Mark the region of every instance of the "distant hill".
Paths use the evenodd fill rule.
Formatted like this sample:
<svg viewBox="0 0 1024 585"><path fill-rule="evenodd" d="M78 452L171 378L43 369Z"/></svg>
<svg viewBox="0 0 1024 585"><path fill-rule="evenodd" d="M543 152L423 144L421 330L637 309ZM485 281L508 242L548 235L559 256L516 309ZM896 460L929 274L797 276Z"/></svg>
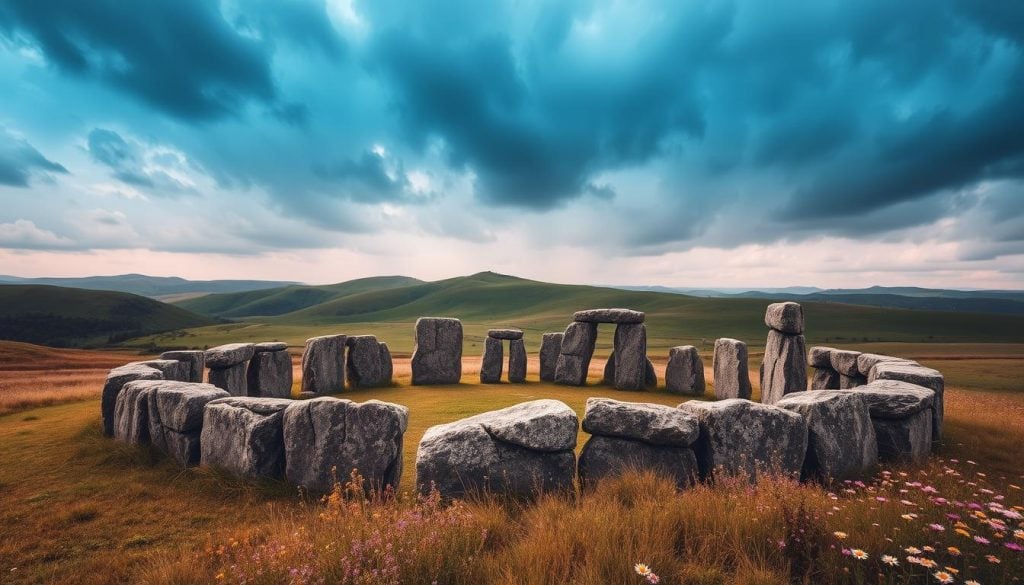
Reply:
<svg viewBox="0 0 1024 585"><path fill-rule="evenodd" d="M74 278L24 278L0 275L0 284L47 285L93 290L102 290L124 292L155 298L170 298L185 295L238 292L281 287L297 283L282 281L239 280L222 280L194 281L176 277L157 277L138 274L127 274L112 276L98 276Z"/></svg>
<svg viewBox="0 0 1024 585"><path fill-rule="evenodd" d="M0 285L0 339L27 342L59 347L74 347L103 345L138 336L214 324L217 320L142 296L122 292L89 290L45 285Z"/></svg>

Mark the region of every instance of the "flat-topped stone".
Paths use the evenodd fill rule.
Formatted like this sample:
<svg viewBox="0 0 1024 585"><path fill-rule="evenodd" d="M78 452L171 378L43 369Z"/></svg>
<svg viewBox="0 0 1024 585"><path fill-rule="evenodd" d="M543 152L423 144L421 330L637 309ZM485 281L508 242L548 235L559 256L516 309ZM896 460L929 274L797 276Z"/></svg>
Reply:
<svg viewBox="0 0 1024 585"><path fill-rule="evenodd" d="M860 375L860 371L858 366L858 362L861 352L849 350L833 349L830 353L830 363L832 368L841 374L846 376L855 377Z"/></svg>
<svg viewBox="0 0 1024 585"><path fill-rule="evenodd" d="M250 343L230 343L208 349L205 353L205 362L207 367L212 368L227 368L249 360L255 352L254 344Z"/></svg>
<svg viewBox="0 0 1024 585"><path fill-rule="evenodd" d="M183 361L170 359L157 359L138 362L134 362L135 364L147 366L154 368L161 371L163 375L163 379L187 382L191 382L191 364Z"/></svg>
<svg viewBox="0 0 1024 585"><path fill-rule="evenodd" d="M869 376L873 367L879 363L884 362L897 362L909 364L916 364L916 362L901 358L879 354L867 353L861 353L857 359L857 367L862 376Z"/></svg>
<svg viewBox="0 0 1024 585"><path fill-rule="evenodd" d="M809 425L808 446L808 455L804 460L803 477L840 480L869 475L878 462L878 444L867 405L859 393L828 390L811 392L799 392L786 395L775 405L802 415Z"/></svg>
<svg viewBox="0 0 1024 585"><path fill-rule="evenodd" d="M189 378L185 381L201 383L203 380L205 369L205 351L201 350L175 350L164 352L160 355L160 359L165 360L174 360L184 362L188 364L189 372Z"/></svg>
<svg viewBox="0 0 1024 585"><path fill-rule="evenodd" d="M125 384L131 381L140 380L163 380L163 373L155 368L137 363L133 363L111 369L106 378L102 392L101 403L101 413L103 425L103 431L106 436L114 436L115 414L117 399Z"/></svg>
<svg viewBox="0 0 1024 585"><path fill-rule="evenodd" d="M808 365L815 368L831 368L831 352L836 351L835 348L820 346L814 346L809 349L808 356Z"/></svg>
<svg viewBox="0 0 1024 585"><path fill-rule="evenodd" d="M868 384L849 391L861 395L868 407L872 418L901 419L931 408L934 404L935 394L932 390L918 385L896 380L877 380Z"/></svg>
<svg viewBox="0 0 1024 585"><path fill-rule="evenodd" d="M771 304L767 307L765 317L765 323L769 328L784 333L794 335L798 335L804 333L804 316L802 308L800 304L793 302L781 302Z"/></svg>
<svg viewBox="0 0 1024 585"><path fill-rule="evenodd" d="M608 398L592 397L587 400L585 413L582 425L583 430L591 434L635 440L654 445L688 447L696 440L699 434L699 422L693 414L680 409L658 404L625 402L615 400Z"/></svg>
<svg viewBox="0 0 1024 585"><path fill-rule="evenodd" d="M141 382L152 389L148 399L149 413L149 430L150 440L156 449L169 455L180 464L186 466L198 464L200 460L201 432L205 405L215 399L228 397L229 393L210 384L191 383L171 381L148 381Z"/></svg>
<svg viewBox="0 0 1024 585"><path fill-rule="evenodd" d="M550 399L541 399L522 403L502 409L481 414L457 422L464 424L477 424L485 428L490 435L501 441L537 451L558 451L575 448L578 424L578 420L574 411L562 402Z"/></svg>
<svg viewBox="0 0 1024 585"><path fill-rule="evenodd" d="M253 344L253 348L255 353L266 352L270 352L283 351L288 349L288 344L285 342L273 341L271 342L262 342Z"/></svg>
<svg viewBox="0 0 1024 585"><path fill-rule="evenodd" d="M918 385L932 390L935 394L933 408L932 437L934 441L939 441L942 437L944 414L944 377L939 371L911 362L886 361L878 363L872 368L868 377L868 383L880 380L896 380Z"/></svg>
<svg viewBox="0 0 1024 585"><path fill-rule="evenodd" d="M513 340L522 339L524 334L522 330L509 328L500 328L496 329L490 329L487 334L490 338L505 340Z"/></svg>
<svg viewBox="0 0 1024 585"><path fill-rule="evenodd" d="M200 460L203 465L218 467L244 478L282 478L284 473L285 456L282 427L283 412L294 401L278 398L240 397L230 397L213 400L206 403L200 441Z"/></svg>
<svg viewBox="0 0 1024 585"><path fill-rule="evenodd" d="M646 313L634 310L621 308L604 308L602 309L593 309L578 311L573 314L573 321L577 322L598 323L631 324L635 324L644 323Z"/></svg>

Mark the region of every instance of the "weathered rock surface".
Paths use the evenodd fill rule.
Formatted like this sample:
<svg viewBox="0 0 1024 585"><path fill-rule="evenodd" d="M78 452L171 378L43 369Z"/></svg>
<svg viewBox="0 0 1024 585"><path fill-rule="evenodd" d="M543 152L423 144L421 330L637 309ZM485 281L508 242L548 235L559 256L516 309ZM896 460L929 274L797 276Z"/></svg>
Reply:
<svg viewBox="0 0 1024 585"><path fill-rule="evenodd" d="M773 330L792 335L798 335L804 333L804 317L802 307L799 303L792 302L771 303L767 308L765 316L765 324Z"/></svg>
<svg viewBox="0 0 1024 585"><path fill-rule="evenodd" d="M434 485L444 497L457 497L479 489L518 496L531 496L543 491L572 489L575 470L575 449L578 420L574 412L563 403L552 400L538 400L429 428L419 444L417 458L417 484L422 492L428 492Z"/></svg>
<svg viewBox="0 0 1024 585"><path fill-rule="evenodd" d="M715 395L719 400L734 398L749 399L751 395L751 387L748 369L748 353L746 344L739 340L728 338L716 339L713 357L714 385Z"/></svg>
<svg viewBox="0 0 1024 585"><path fill-rule="evenodd" d="M253 397L276 398L290 398L293 382L292 359L286 348L282 350L256 351L248 364L246 376L247 395Z"/></svg>
<svg viewBox="0 0 1024 585"><path fill-rule="evenodd" d="M160 355L160 359L165 360L175 360L184 362L188 365L189 371L188 379L183 381L198 383L202 383L205 372L205 351L199 350L177 350L164 352Z"/></svg>
<svg viewBox="0 0 1024 585"><path fill-rule="evenodd" d="M594 351L597 333L597 324L589 322L573 322L566 329L563 335L558 359L556 363L555 378L556 383L575 386L585 385L590 362Z"/></svg>
<svg viewBox="0 0 1024 585"><path fill-rule="evenodd" d="M871 383L882 380L898 380L930 389L935 393L933 408L932 435L933 441L941 441L944 416L944 377L939 371L910 362L901 362L889 361L878 363L872 368L868 379Z"/></svg>
<svg viewBox="0 0 1024 585"><path fill-rule="evenodd" d="M775 406L795 412L803 416L809 426L808 449L803 468L803 476L824 479L844 480L869 475L878 463L878 444L867 404L858 393L824 390L813 392L798 392L783 397Z"/></svg>
<svg viewBox="0 0 1024 585"><path fill-rule="evenodd" d="M645 358L645 387L648 389L656 389L658 382L657 374L652 362L649 358Z"/></svg>
<svg viewBox="0 0 1024 585"><path fill-rule="evenodd" d="M388 371L392 365L383 362L379 343L374 335L362 335L358 336L349 336L346 341L347 349L346 367L349 384L354 388L378 387L387 385L391 383L391 376Z"/></svg>
<svg viewBox="0 0 1024 585"><path fill-rule="evenodd" d="M703 395L705 391L704 367L697 348L691 345L674 347L669 350L669 357L666 369L665 378L667 391L671 393L698 396Z"/></svg>
<svg viewBox="0 0 1024 585"><path fill-rule="evenodd" d="M753 482L759 472L767 471L795 475L800 474L807 449L808 437L807 423L801 415L781 408L740 399L729 399L713 402L690 401L678 407L696 415L700 422L700 435L694 446L702 477L713 478L720 475L744 477Z"/></svg>
<svg viewBox="0 0 1024 585"><path fill-rule="evenodd" d="M179 463L186 466L198 464L200 457L200 439L205 405L215 399L229 397L227 392L212 385L171 381L146 381L137 383L151 389L148 402L149 410L149 433L151 443L159 450L169 455Z"/></svg>
<svg viewBox="0 0 1024 585"><path fill-rule="evenodd" d="M546 382L553 382L555 379L555 373L564 333L559 332L557 333L543 333L539 357L540 363L540 380Z"/></svg>
<svg viewBox="0 0 1024 585"><path fill-rule="evenodd" d="M527 357L524 340L522 339L514 339L509 342L509 364L508 381L511 383L522 383L526 381L527 363Z"/></svg>
<svg viewBox="0 0 1024 585"><path fill-rule="evenodd" d="M323 493L330 491L336 479L343 484L348 481L354 469L364 478L364 489L368 491L398 487L402 471L402 455L403 437L408 425L408 410L405 406L372 400L360 404L347 400L328 397L319 397L313 399L295 402L284 412L285 475L288 480L311 491Z"/></svg>
<svg viewBox="0 0 1024 585"><path fill-rule="evenodd" d="M657 404L624 402L606 398L592 398L587 399L585 413L582 425L583 430L591 434L635 440L658 446L689 447L699 436L699 421L694 415L681 409Z"/></svg>
<svg viewBox="0 0 1024 585"><path fill-rule="evenodd" d="M782 333L770 329L760 372L762 403L773 404L779 401L785 394L807 391L807 358L804 337L800 335L791 335Z"/></svg>
<svg viewBox="0 0 1024 585"><path fill-rule="evenodd" d="M379 346L380 358L382 366L382 385L387 386L391 385L393 382L393 364L391 355L388 347L385 342L379 342Z"/></svg>
<svg viewBox="0 0 1024 585"><path fill-rule="evenodd" d="M831 361L831 352L836 351L835 348L820 346L814 346L809 349L808 356L808 365L815 368L832 368Z"/></svg>
<svg viewBox="0 0 1024 585"><path fill-rule="evenodd" d="M208 382L213 385L226 391L233 396L246 396L248 392L247 385L247 366L246 362L242 362L225 368L210 368L208 375Z"/></svg>
<svg viewBox="0 0 1024 585"><path fill-rule="evenodd" d="M595 435L590 438L582 449L578 464L579 477L584 485L589 486L607 477L613 477L642 470L651 470L674 481L678 489L684 489L694 484L699 477L699 469L694 451L688 447L673 447L657 446L639 441L614 437Z"/></svg>
<svg viewBox="0 0 1024 585"><path fill-rule="evenodd" d="M312 392L320 395L325 394L338 393L344 390L345 382L345 348L347 336L338 334L315 337L306 340L304 352L302 358L302 379L301 388L303 392Z"/></svg>
<svg viewBox="0 0 1024 585"><path fill-rule="evenodd" d="M578 311L573 315L573 321L577 322L598 323L631 324L636 324L643 323L645 319L645 313L633 310L620 308L608 308L604 309L594 309Z"/></svg>
<svg viewBox="0 0 1024 585"><path fill-rule="evenodd" d="M514 340L523 339L523 330L507 328L502 329L498 329L490 329L488 332L488 337L503 340Z"/></svg>
<svg viewBox="0 0 1024 585"><path fill-rule="evenodd" d="M231 343L208 349L205 353L205 362L207 367L212 368L227 368L248 361L252 356L255 350L253 343Z"/></svg>
<svg viewBox="0 0 1024 585"><path fill-rule="evenodd" d="M114 418L114 431L113 436L117 439L134 445L146 445L150 443L149 432L149 399L153 389L149 386L144 384L136 386L136 382L127 382L117 397Z"/></svg>
<svg viewBox="0 0 1024 585"><path fill-rule="evenodd" d="M480 379L481 383L496 383L500 382L503 368L504 359L503 344L499 338L487 337L484 344L484 351L482 357L480 373Z"/></svg>
<svg viewBox="0 0 1024 585"><path fill-rule="evenodd" d="M876 380L853 391L862 396L869 409L872 418L899 419L904 418L922 411L929 410L933 407L935 392L927 388L906 382L891 380Z"/></svg>
<svg viewBox="0 0 1024 585"><path fill-rule="evenodd" d="M853 389L865 385L867 381L866 377L858 375L856 376L848 376L841 374L838 374L839 380L839 389Z"/></svg>
<svg viewBox="0 0 1024 585"><path fill-rule="evenodd" d="M833 349L830 354L830 359L831 367L842 375L853 377L859 376L860 372L858 368L858 360L861 353L856 351Z"/></svg>
<svg viewBox="0 0 1024 585"><path fill-rule="evenodd" d="M221 468L243 478L282 478L284 473L285 457L282 426L284 410L294 402L288 399L261 397L231 397L211 401L205 405L200 444L201 461L203 465Z"/></svg>
<svg viewBox="0 0 1024 585"><path fill-rule="evenodd" d="M288 344L285 342L273 341L271 342L261 342L253 344L254 353L284 351L288 349Z"/></svg>
<svg viewBox="0 0 1024 585"><path fill-rule="evenodd" d="M461 378L462 368L461 363L463 339L462 323L457 319L420 317L415 324L416 344L412 357L412 385L434 384L457 384Z"/></svg>
<svg viewBox="0 0 1024 585"><path fill-rule="evenodd" d="M827 367L815 367L813 374L810 387L811 390L832 390L840 388L840 374L829 366Z"/></svg>
<svg viewBox="0 0 1024 585"><path fill-rule="evenodd" d="M154 368L134 363L111 369L106 378L101 396L101 411L103 426L103 431L106 436L114 436L116 402L123 386L129 382L139 380L159 380L163 378L163 373Z"/></svg>
<svg viewBox="0 0 1024 585"><path fill-rule="evenodd" d="M646 355L647 342L646 329L644 323L618 324L614 335L614 388L621 390L638 390L643 389L647 386Z"/></svg>
<svg viewBox="0 0 1024 585"><path fill-rule="evenodd" d="M876 364L883 362L899 362L907 364L916 364L916 362L900 358L878 354L867 353L863 353L858 356L857 364L858 370L863 376L869 376L872 369Z"/></svg>
<svg viewBox="0 0 1024 585"><path fill-rule="evenodd" d="M904 418L898 419L872 418L878 442L880 460L894 462L919 462L925 460L931 452L932 446L932 414L928 409Z"/></svg>

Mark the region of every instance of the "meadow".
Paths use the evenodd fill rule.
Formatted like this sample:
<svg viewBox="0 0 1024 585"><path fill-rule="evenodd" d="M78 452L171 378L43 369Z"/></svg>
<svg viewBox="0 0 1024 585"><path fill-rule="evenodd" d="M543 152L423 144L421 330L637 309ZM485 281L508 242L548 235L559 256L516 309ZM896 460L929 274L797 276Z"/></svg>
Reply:
<svg viewBox="0 0 1024 585"><path fill-rule="evenodd" d="M662 583L752 584L765 583L937 582L932 574L948 566L958 571L955 582L1012 583L1024 569L1024 555L1004 545L1021 541L1020 526L994 512L989 505L1020 506L1024 449L1024 344L863 344L858 348L912 357L947 373L947 441L930 465L914 468L885 468L887 474L863 485L813 486L767 477L755 488L730 482L676 493L665 481L640 473L602 484L595 492L543 497L532 505L486 497L452 507L412 496L415 448L426 427L537 397L562 399L581 415L587 396L677 405L681 398L663 392L624 392L594 384L579 389L538 383L536 356L531 355L527 385L475 385L479 357L466 357L462 385L410 387L408 358L397 357L394 387L345 393L355 401L376 398L408 405L412 413L405 443L406 470L399 495L377 500L348 499L343 489L326 501L304 496L283 482L243 482L209 469L181 469L148 451L118 444L100 436L97 398L106 368L140 356L127 353L48 349L30 345L1 343L0 398L15 393L18 400L0 400L0 492L0 558L4 583L335 583L645 583L633 565L646 562ZM942 563L933 571L906 560L908 556ZM591 366L591 382L599 379L604 360L598 355ZM652 346L651 353L661 376L666 358ZM983 506L975 510L934 503L938 500ZM1008 523L1001 533L984 522L1001 518ZM899 566L883 564L881 555L893 555ZM756 391L757 353L750 361ZM862 561L851 555L856 548L870 557ZM906 547L923 551L916 557Z"/></svg>

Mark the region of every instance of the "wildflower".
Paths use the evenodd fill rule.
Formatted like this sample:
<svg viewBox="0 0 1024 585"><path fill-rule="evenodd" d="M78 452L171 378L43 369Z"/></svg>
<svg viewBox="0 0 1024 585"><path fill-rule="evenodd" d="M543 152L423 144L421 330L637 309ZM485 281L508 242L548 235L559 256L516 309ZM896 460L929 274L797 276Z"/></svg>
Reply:
<svg viewBox="0 0 1024 585"><path fill-rule="evenodd" d="M907 513L909 514L905 514L901 515L901 516L904 520L911 521L917 518L917 514Z"/></svg>
<svg viewBox="0 0 1024 585"><path fill-rule="evenodd" d="M971 537L970 533L966 530L962 528L957 528L956 527L955 532L961 535L967 537Z"/></svg>
<svg viewBox="0 0 1024 585"><path fill-rule="evenodd" d="M892 566L896 566L900 563L896 557L889 555L883 555L880 560L885 564Z"/></svg>
<svg viewBox="0 0 1024 585"><path fill-rule="evenodd" d="M840 531L836 531L833 533L835 537L841 540L847 539L848 535L848 534L844 532Z"/></svg>
<svg viewBox="0 0 1024 585"><path fill-rule="evenodd" d="M973 540L978 543L983 545L987 545L991 543L991 541L983 536L977 535L973 537Z"/></svg>
<svg viewBox="0 0 1024 585"><path fill-rule="evenodd" d="M647 577L648 575L653 574L649 566L645 564L641 563L634 564L634 569L637 574L643 577Z"/></svg>
<svg viewBox="0 0 1024 585"><path fill-rule="evenodd" d="M921 557L918 564L924 567L929 569L937 567L938 563L933 560L926 558Z"/></svg>
<svg viewBox="0 0 1024 585"><path fill-rule="evenodd" d="M950 573L943 571L936 571L933 575L936 580L943 584L948 584L953 583L954 579Z"/></svg>
<svg viewBox="0 0 1024 585"><path fill-rule="evenodd" d="M961 555L961 551L957 547L951 546L947 548L947 552L952 555L955 556L959 556Z"/></svg>
<svg viewBox="0 0 1024 585"><path fill-rule="evenodd" d="M921 558L916 556L911 555L906 557L907 562L911 564L920 564L920 563L922 559Z"/></svg>
<svg viewBox="0 0 1024 585"><path fill-rule="evenodd" d="M980 582L979 582L975 580L966 580L965 583L965 585L981 585Z"/></svg>
<svg viewBox="0 0 1024 585"><path fill-rule="evenodd" d="M650 585L657 585L660 581L660 577L652 572L648 575L647 575L646 579Z"/></svg>
<svg viewBox="0 0 1024 585"><path fill-rule="evenodd" d="M933 523L928 525L929 528L934 531L940 532L945 531L945 527L941 525L936 523Z"/></svg>
<svg viewBox="0 0 1024 585"><path fill-rule="evenodd" d="M851 556L856 559L861 560L866 560L870 557L866 552L860 549L851 549Z"/></svg>
<svg viewBox="0 0 1024 585"><path fill-rule="evenodd" d="M1002 562L1001 561L997 556L990 554L985 557L987 561L993 564L999 564Z"/></svg>
<svg viewBox="0 0 1024 585"><path fill-rule="evenodd" d="M904 550L912 555L917 555L921 554L921 550L915 547L912 546L907 548Z"/></svg>
<svg viewBox="0 0 1024 585"><path fill-rule="evenodd" d="M1007 542L1003 545L1008 549L1018 552L1024 551L1024 547L1014 542Z"/></svg>
<svg viewBox="0 0 1024 585"><path fill-rule="evenodd" d="M937 551L934 547L928 546L927 545L922 547L922 549L926 552L933 553Z"/></svg>
<svg viewBox="0 0 1024 585"><path fill-rule="evenodd" d="M1024 529L1016 529L1018 530L1014 530L1014 534L1015 538L1019 539L1024 540Z"/></svg>

